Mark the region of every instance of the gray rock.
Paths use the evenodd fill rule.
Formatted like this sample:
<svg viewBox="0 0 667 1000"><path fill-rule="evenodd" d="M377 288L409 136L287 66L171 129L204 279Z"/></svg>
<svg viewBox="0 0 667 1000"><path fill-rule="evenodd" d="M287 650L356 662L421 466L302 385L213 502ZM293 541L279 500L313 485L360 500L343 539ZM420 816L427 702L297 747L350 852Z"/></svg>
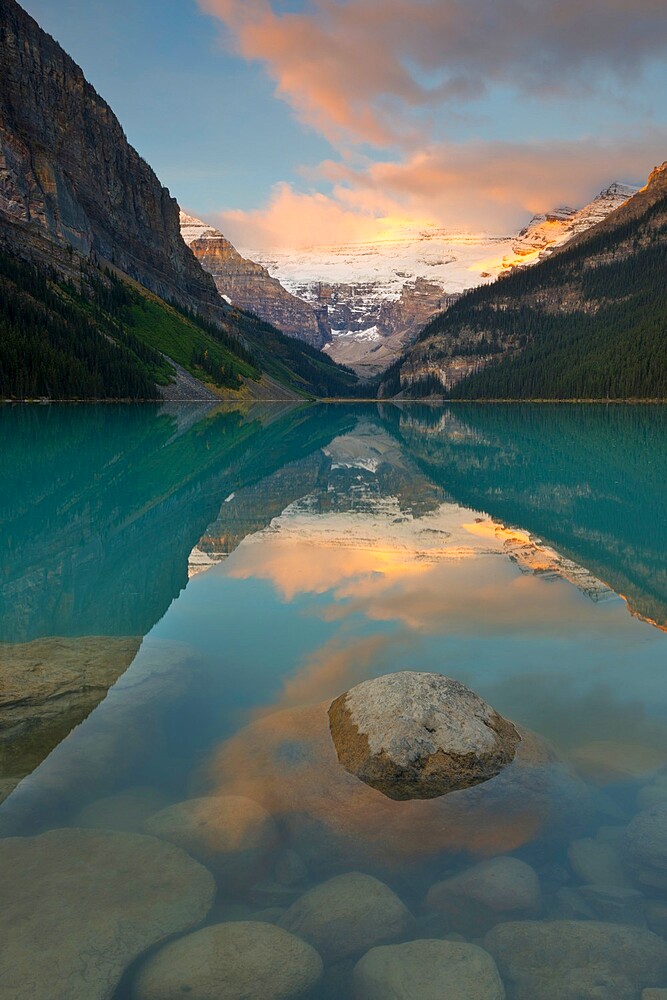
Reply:
<svg viewBox="0 0 667 1000"><path fill-rule="evenodd" d="M299 898L288 910L279 922L279 926L302 937L316 948L327 965L360 953L379 943L395 940L405 934L413 923L413 918L402 902L388 886L373 877L360 873L349 873L334 878L317 886Z"/></svg>
<svg viewBox="0 0 667 1000"><path fill-rule="evenodd" d="M459 682L438 674L405 671L386 675L361 683L335 700L329 708L330 730L339 760L349 772L393 799L430 799L484 782L495 776L514 758L520 737L513 725L502 717L476 694Z"/></svg>
<svg viewBox="0 0 667 1000"><path fill-rule="evenodd" d="M642 991L641 1000L667 1000L667 987L663 988L649 988Z"/></svg>
<svg viewBox="0 0 667 1000"><path fill-rule="evenodd" d="M515 920L521 917L537 916L541 904L539 879L533 868L519 859L501 856L482 862L463 872L433 885L426 896L425 907L427 911L437 912L445 916L449 930L462 932L470 936L480 936L501 920Z"/></svg>
<svg viewBox="0 0 667 1000"><path fill-rule="evenodd" d="M178 848L144 835L69 829L52 831L35 838L11 838L0 842L0 867L2 871L2 898L0 904L0 938L3 947L0 962L0 997L11 1000L110 1000L126 967L151 946L201 923L211 906L216 886L209 872Z"/></svg>
<svg viewBox="0 0 667 1000"><path fill-rule="evenodd" d="M278 832L274 821L262 807L250 799L239 796L213 796L188 800L169 807L155 814L144 825L144 831L181 847L213 871L221 889L231 892L239 892L245 889L272 867L273 853L278 843Z"/></svg>
<svg viewBox="0 0 667 1000"><path fill-rule="evenodd" d="M402 944L372 948L356 965L353 975L353 1000L440 1000L503 1000L505 992L493 959L484 949L473 945L441 940L417 940Z"/></svg>
<svg viewBox="0 0 667 1000"><path fill-rule="evenodd" d="M638 880L643 884L663 889L667 888L667 803L653 806L637 815L626 828L626 852L630 864L635 871Z"/></svg>
<svg viewBox="0 0 667 1000"><path fill-rule="evenodd" d="M568 849L568 859L573 872L582 883L589 884L598 884L606 886L616 886L620 888L632 888L632 881L623 866L620 853L612 844L588 838L572 841Z"/></svg>
<svg viewBox="0 0 667 1000"><path fill-rule="evenodd" d="M302 997L316 986L322 976L322 961L316 951L303 940L268 923L247 921L209 926L172 942L150 957L140 970L134 985L135 1000L214 1000L290 1000Z"/></svg>
<svg viewBox="0 0 667 1000"><path fill-rule="evenodd" d="M501 923L487 934L484 944L495 959L505 984L514 1000L635 1000L641 988L661 984L667 975L667 943L649 931L640 928L590 921L529 922Z"/></svg>

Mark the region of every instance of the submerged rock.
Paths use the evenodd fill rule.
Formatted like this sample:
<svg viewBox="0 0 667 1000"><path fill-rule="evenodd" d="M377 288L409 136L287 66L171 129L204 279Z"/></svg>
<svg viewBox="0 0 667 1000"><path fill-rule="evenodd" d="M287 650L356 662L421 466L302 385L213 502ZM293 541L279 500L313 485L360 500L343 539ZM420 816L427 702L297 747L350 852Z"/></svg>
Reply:
<svg viewBox="0 0 667 1000"><path fill-rule="evenodd" d="M632 882L622 863L620 852L610 843L606 843L597 839L584 838L572 841L568 849L568 860L571 868L575 875L582 883L616 887L632 889Z"/></svg>
<svg viewBox="0 0 667 1000"><path fill-rule="evenodd" d="M149 818L144 825L145 831L182 848L213 871L220 887L226 891L239 892L251 885L271 869L272 854L278 843L278 832L274 821L262 806L244 796L217 796L192 799L172 805Z"/></svg>
<svg viewBox="0 0 667 1000"><path fill-rule="evenodd" d="M641 928L590 921L529 922L501 923L488 933L483 944L494 957L511 996L517 1000L636 1000L641 988L662 984L667 976L667 943L656 935Z"/></svg>
<svg viewBox="0 0 667 1000"><path fill-rule="evenodd" d="M137 638L97 637L77 637L73 638L44 638L21 644L0 644L0 661L2 665L2 683L0 694L0 801L49 754L51 750L105 698L109 689L134 659L141 641Z"/></svg>
<svg viewBox="0 0 667 1000"><path fill-rule="evenodd" d="M667 889L667 803L652 806L637 815L627 827L625 844L628 860L635 871L639 881L643 884L658 888Z"/></svg>
<svg viewBox="0 0 667 1000"><path fill-rule="evenodd" d="M587 787L534 735L524 730L515 759L495 779L452 794L429 800L394 801L357 779L340 765L329 731L327 702L280 711L257 720L226 741L213 758L205 776L205 787L218 794L250 796L274 816L290 848L297 850L310 872L333 874L358 869L380 875L424 864L446 851L465 852L483 857L511 853L523 844L539 839L557 843L568 842L590 819L590 799Z"/></svg>
<svg viewBox="0 0 667 1000"><path fill-rule="evenodd" d="M278 925L302 937L316 948L327 965L359 953L379 943L394 940L404 934L412 924L413 917L396 894L385 884L368 875L354 872L336 877L312 889L296 900L280 920Z"/></svg>
<svg viewBox="0 0 667 1000"><path fill-rule="evenodd" d="M69 829L52 831L34 838L10 838L0 842L0 868L2 872L2 898L0 904L0 939L3 953L0 962L0 996L13 1000L110 1000L126 967L151 946L201 923L212 905L215 889L211 874L178 847L136 834Z"/></svg>
<svg viewBox="0 0 667 1000"><path fill-rule="evenodd" d="M363 682L342 695L331 704L329 711L331 733L339 760L348 771L392 799L429 799L478 784L496 776L513 758L521 738L515 728L472 691L459 682L438 674L404 671Z"/></svg>
<svg viewBox="0 0 667 1000"><path fill-rule="evenodd" d="M170 943L150 958L140 970L135 983L133 997L137 1000L220 1000L295 1000L309 993L322 977L322 961L315 949L299 938L269 923L248 921L209 926Z"/></svg>
<svg viewBox="0 0 667 1000"><path fill-rule="evenodd" d="M493 959L489 953L474 945L441 940L416 940L402 944L373 948L356 965L353 975L353 1000L441 1000L445 997L449 1000L504 1000L505 992Z"/></svg>
<svg viewBox="0 0 667 1000"><path fill-rule="evenodd" d="M536 873L532 867L519 859L508 857L498 857L481 863L463 872L433 885L428 892L425 903L426 910L444 916L448 931L459 931L478 937L500 921L538 915L541 906L540 884Z"/></svg>

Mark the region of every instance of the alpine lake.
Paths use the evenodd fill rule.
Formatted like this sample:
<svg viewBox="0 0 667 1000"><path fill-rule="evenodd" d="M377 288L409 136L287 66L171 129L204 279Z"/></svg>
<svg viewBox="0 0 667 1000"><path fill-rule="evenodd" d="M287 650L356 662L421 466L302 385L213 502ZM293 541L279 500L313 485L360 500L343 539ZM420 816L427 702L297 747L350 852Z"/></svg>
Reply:
<svg viewBox="0 0 667 1000"><path fill-rule="evenodd" d="M0 1000L579 1000L656 1000L667 997L667 406L598 404L379 404L129 405L5 406L0 414ZM522 738L515 760L489 781L433 799L394 800L350 774L337 760L327 713L332 700L364 680L406 670L438 673L461 681L517 726Z"/></svg>

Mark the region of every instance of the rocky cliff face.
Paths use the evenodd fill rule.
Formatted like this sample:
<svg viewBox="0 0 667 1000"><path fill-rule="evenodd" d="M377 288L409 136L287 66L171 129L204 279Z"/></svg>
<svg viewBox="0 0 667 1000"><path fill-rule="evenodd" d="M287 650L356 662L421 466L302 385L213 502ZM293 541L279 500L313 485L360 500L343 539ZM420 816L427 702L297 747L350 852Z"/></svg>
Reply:
<svg viewBox="0 0 667 1000"><path fill-rule="evenodd" d="M14 0L0 0L0 241L36 259L66 263L72 248L95 262L109 262L164 298L215 309L219 301L215 286L180 238L178 206L148 165L128 143L117 118L84 77L82 71L63 50Z"/></svg>
<svg viewBox="0 0 667 1000"><path fill-rule="evenodd" d="M615 182L602 192L589 204L578 210L566 207L557 209L553 212L534 216L528 226L521 230L512 248L512 252L503 259L503 269L534 263L547 257L559 247L563 246L601 222L636 194L638 189L634 186Z"/></svg>
<svg viewBox="0 0 667 1000"><path fill-rule="evenodd" d="M328 321L326 305L309 304L286 290L276 278L272 278L264 267L242 256L222 233L193 217L181 212L180 221L182 236L202 266L213 278L219 292L229 303L255 314L284 332L319 349L331 340L331 329Z"/></svg>

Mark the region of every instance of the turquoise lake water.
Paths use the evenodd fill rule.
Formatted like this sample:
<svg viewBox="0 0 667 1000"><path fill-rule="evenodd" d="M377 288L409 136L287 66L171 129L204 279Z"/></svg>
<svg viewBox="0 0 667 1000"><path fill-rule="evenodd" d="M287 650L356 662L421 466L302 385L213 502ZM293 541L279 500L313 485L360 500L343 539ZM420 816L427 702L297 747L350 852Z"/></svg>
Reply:
<svg viewBox="0 0 667 1000"><path fill-rule="evenodd" d="M11 872L11 893L0 894L0 998L153 998L144 980L167 939L230 923L250 943L256 922L304 937L324 958L324 973L265 985L255 944L237 958L251 986L220 980L220 998L401 999L640 1000L643 987L667 987L667 408L659 406L337 404L292 406L258 404L241 411L219 406L11 406L0 410L0 874ZM332 699L364 680L401 669L442 673L466 683L524 733L522 756L490 782L431 801L395 802L342 771L330 740L326 710ZM133 884L132 858L147 834L182 847L215 875L215 899L202 900L197 914L169 924L179 890ZM473 988L449 978L412 980L404 951L370 982L366 956L374 947L427 939L461 945L464 965L482 950L498 982ZM380 880L409 913L389 932L358 888L327 895L328 881L355 872ZM72 869L55 899L47 895L64 854L38 839L50 830L115 830L103 847L71 840ZM209 997L194 973L171 969L161 996ZM127 920L128 944L118 945L118 886L127 912L156 889L150 917ZM78 927L105 919L114 944L95 960ZM30 865L15 864L16 836L40 855L40 889ZM585 957L575 959L562 922L574 920ZM530 943L536 921L547 929L550 944ZM503 945L496 928L506 922L517 937ZM444 881L439 904L428 890ZM585 943L593 926L601 941Z"/></svg>

